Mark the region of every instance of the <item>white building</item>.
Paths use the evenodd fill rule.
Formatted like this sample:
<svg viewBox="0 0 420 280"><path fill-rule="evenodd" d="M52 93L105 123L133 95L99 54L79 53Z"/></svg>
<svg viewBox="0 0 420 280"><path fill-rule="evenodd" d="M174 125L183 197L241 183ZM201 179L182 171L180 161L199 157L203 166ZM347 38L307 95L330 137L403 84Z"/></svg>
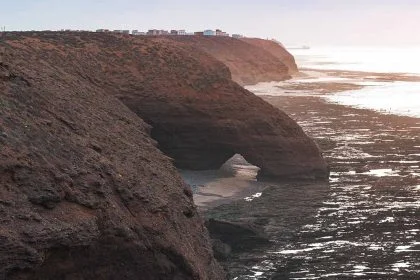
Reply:
<svg viewBox="0 0 420 280"><path fill-rule="evenodd" d="M131 34L136 36L145 35L147 34L144 32L140 32L137 30L132 30L132 33Z"/></svg>
<svg viewBox="0 0 420 280"><path fill-rule="evenodd" d="M202 33L204 33L204 36L215 36L216 34L217 33L213 30L206 30Z"/></svg>
<svg viewBox="0 0 420 280"><path fill-rule="evenodd" d="M115 33L128 34L130 34L130 31L128 30L114 30L111 32Z"/></svg>
<svg viewBox="0 0 420 280"><path fill-rule="evenodd" d="M153 29L149 30L148 29L147 35L159 35L159 30Z"/></svg>
<svg viewBox="0 0 420 280"><path fill-rule="evenodd" d="M234 38L239 39L245 37L243 35L239 34L232 34L232 38Z"/></svg>
<svg viewBox="0 0 420 280"><path fill-rule="evenodd" d="M229 34L225 32L221 31L223 30L217 29L216 30L215 35L218 36L229 36Z"/></svg>

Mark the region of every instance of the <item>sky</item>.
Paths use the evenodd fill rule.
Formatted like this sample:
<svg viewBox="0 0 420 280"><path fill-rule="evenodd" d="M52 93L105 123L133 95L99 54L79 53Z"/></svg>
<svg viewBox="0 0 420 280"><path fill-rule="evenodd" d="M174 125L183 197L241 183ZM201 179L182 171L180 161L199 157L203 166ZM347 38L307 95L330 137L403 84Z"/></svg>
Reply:
<svg viewBox="0 0 420 280"><path fill-rule="evenodd" d="M140 30L157 29L184 29L191 31L220 28L229 33L238 33L251 37L274 38L288 45L358 45L371 46L420 45L420 0L258 0L254 1L248 0L206 0L183 0L179 1L163 0L70 0L0 0L0 26L5 26L7 30L48 30L71 29L96 30L101 28L110 29L136 29Z"/></svg>

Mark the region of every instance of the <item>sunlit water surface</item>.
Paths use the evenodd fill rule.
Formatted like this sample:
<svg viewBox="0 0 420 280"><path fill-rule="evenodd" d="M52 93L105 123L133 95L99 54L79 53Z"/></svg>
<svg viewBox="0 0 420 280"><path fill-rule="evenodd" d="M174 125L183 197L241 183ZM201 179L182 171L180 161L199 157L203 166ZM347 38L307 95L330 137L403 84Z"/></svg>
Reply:
<svg viewBox="0 0 420 280"><path fill-rule="evenodd" d="M334 114L308 109L306 104L302 103L304 114L288 112L304 129L307 133L316 139L334 141L335 146L323 153L332 164L329 194L319 207L312 221L302 226L287 243L277 242L278 246L270 249L258 264L249 268L247 272L234 278L238 280L256 279L420 279L420 120L397 124L361 111L340 109ZM307 90L285 90L277 87L283 83L265 83L247 88L258 95L281 96L286 100L296 100L301 97L320 98L328 102L375 110L385 114L393 114L420 117L420 82L402 82L364 81L331 77L316 78L303 80L296 79L285 83L336 82L351 82L367 85L362 89L332 94L324 94ZM329 69L420 74L420 49L411 48L404 51L388 49L314 49L308 50L292 50L302 67L317 69ZM281 240L284 234L280 232L272 238ZM253 201L261 199L259 195Z"/></svg>
<svg viewBox="0 0 420 280"><path fill-rule="evenodd" d="M328 70L337 70L356 71L380 73L402 73L409 76L420 76L420 47L392 48L356 47L351 48L341 47L329 47L319 48L315 47L310 49L292 49L291 51L295 58L300 68L306 68ZM390 82L369 82L365 83L366 87L359 90L353 90L327 96L326 99L331 102L363 108L372 109L394 114L420 117L420 82ZM367 75L366 78L372 79L372 75ZM346 82L352 82L348 78ZM353 81L357 84L361 81ZM329 81L324 78L323 81Z"/></svg>

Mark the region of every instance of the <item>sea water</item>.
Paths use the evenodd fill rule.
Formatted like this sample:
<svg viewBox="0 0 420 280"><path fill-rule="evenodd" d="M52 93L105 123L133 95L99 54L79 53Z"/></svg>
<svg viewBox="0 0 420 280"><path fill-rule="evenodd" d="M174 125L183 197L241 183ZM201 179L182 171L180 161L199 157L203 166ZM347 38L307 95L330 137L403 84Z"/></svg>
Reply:
<svg viewBox="0 0 420 280"><path fill-rule="evenodd" d="M372 73L398 73L407 76L420 76L420 47L390 48L366 47L332 47L316 48L308 49L290 49L291 53L294 55L299 68L304 69L334 70L355 71L366 72L366 78L372 78ZM377 110L386 113L416 117L420 117L420 82L412 82L392 81L384 82L369 82L361 89L346 91L326 96L325 99L330 102L362 108ZM355 83L360 83L360 81L352 81ZM352 82L348 80L345 82Z"/></svg>
<svg viewBox="0 0 420 280"><path fill-rule="evenodd" d="M323 151L325 157L332 166L329 183L325 190L316 186L276 186L246 201L249 208L244 207L243 215L255 219L259 216L274 245L260 255L242 256L238 262L246 267L237 273L236 280L289 279L420 279L420 230L419 226L420 208L420 154L419 121L415 119L405 119L398 123L387 121L394 118L371 117L365 110L357 113L346 107L336 111L310 111L296 119L306 132L315 139L332 141L336 144ZM293 98L284 98L287 109L287 100L307 100L296 96L319 96L327 101L389 113L420 117L420 82L412 82L375 80L372 72L383 73L398 72L408 76L420 75L420 61L415 65L413 52L405 57L406 53L395 50L381 51L380 55L373 51L323 50L292 50L300 67L304 66L311 77L299 77L290 81L263 83L246 88L258 95L283 96L293 96ZM328 94L324 92L313 90L306 83L351 83L365 86L360 89ZM366 73L354 76L327 75L319 70L338 70L361 71ZM240 203L223 209L229 215L237 215ZM250 260L258 260L255 265L249 266ZM303 90L288 86L302 85ZM389 61L395 61L395 67L388 65ZM241 266L235 263L231 266L235 269Z"/></svg>
<svg viewBox="0 0 420 280"><path fill-rule="evenodd" d="M385 73L403 73L420 74L420 46L418 47L406 47L396 48L374 47L316 47L309 49L291 49L289 50L294 56L299 67L304 68L331 70L344 70L370 72Z"/></svg>
<svg viewBox="0 0 420 280"><path fill-rule="evenodd" d="M420 82L387 82L385 83L378 83L373 86L368 86L358 90L347 91L331 95L323 97L328 101L360 108L373 109L381 112L386 113L416 117L420 117Z"/></svg>

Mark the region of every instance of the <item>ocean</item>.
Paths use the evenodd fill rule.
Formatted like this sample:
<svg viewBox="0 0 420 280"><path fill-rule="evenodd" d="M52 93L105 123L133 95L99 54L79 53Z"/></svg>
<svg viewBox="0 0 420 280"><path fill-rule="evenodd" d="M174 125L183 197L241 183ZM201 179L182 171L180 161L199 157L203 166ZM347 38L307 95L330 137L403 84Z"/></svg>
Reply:
<svg viewBox="0 0 420 280"><path fill-rule="evenodd" d="M402 73L420 75L420 47L407 47L395 48L373 47L315 47L308 49L289 49L294 56L300 68L306 68L332 70L344 70L370 72L387 73Z"/></svg>
<svg viewBox="0 0 420 280"><path fill-rule="evenodd" d="M411 47L401 48L347 47L316 47L309 49L290 49L300 69L313 75L313 70L323 75L316 75L310 79L304 79L300 77L286 83L300 83L317 82L326 83L335 82L360 85L360 88L342 91L332 94L325 95L325 99L330 102L361 108L376 110L384 113L416 117L420 117L420 48ZM259 85L247 88L257 94L266 95L281 95L285 93L277 88L285 83L264 83Z"/></svg>
<svg viewBox="0 0 420 280"><path fill-rule="evenodd" d="M260 83L246 88L290 116L318 143L331 169L329 182L285 182L256 180L256 168L251 168L238 155L230 164L234 175L229 177L219 171L193 172L183 172L184 178L189 184L194 186L194 200L205 213L205 217L235 222L246 222L261 228L270 240L270 245L242 252L234 252L225 263L233 280L328 279L420 279L420 62L415 49L329 48L315 48L307 50L292 50L302 74L288 81Z"/></svg>
<svg viewBox="0 0 420 280"><path fill-rule="evenodd" d="M246 88L283 110L301 125L307 134L314 138L320 145L331 169L330 179L326 187L321 184L288 186L278 185L263 191L261 196L244 206L238 203L223 208L224 217L237 220L252 219L263 225L275 245L258 254L240 255L230 268L238 271L233 280L270 279L420 279L420 118L420 49L411 48L399 49L367 48L313 48L291 50L303 74L288 81L262 83ZM259 260L250 267L251 260Z"/></svg>

